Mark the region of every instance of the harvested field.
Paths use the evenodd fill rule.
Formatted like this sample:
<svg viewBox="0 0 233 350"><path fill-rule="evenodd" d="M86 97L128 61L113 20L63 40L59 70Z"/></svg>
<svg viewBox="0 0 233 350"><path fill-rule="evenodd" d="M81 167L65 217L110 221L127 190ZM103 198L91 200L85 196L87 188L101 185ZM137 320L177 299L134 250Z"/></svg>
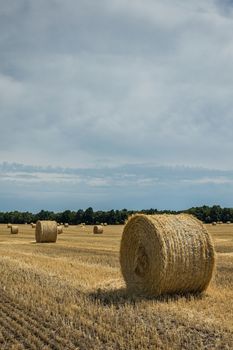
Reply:
<svg viewBox="0 0 233 350"><path fill-rule="evenodd" d="M58 238L57 243L35 244L35 230L29 225L19 225L19 235L11 235L5 224L0 226L0 274L1 278L0 291L0 350L42 349L46 350L55 349L101 349L126 349L233 349L233 303L229 302L233 299L233 225L206 225L213 238L217 254L217 272L204 296L179 296L152 298L145 298L127 295L123 279L120 272L119 255L120 243L123 226L106 226L102 235L93 235L93 226L69 226Z"/></svg>

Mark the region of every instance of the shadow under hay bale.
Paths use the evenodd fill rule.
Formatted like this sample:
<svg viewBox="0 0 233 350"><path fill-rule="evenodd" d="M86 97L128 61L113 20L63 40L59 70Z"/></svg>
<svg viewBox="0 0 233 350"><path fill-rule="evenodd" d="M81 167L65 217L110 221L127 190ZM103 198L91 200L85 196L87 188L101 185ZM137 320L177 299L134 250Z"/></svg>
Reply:
<svg viewBox="0 0 233 350"><path fill-rule="evenodd" d="M213 244L210 236L200 221L190 215L185 214L175 215L144 215L138 214L131 217L125 226L122 237L120 251L120 257L121 269L129 293L134 293L151 296L159 296L164 294L181 293L196 293L204 291L208 286L212 276L215 264L215 253Z"/></svg>
<svg viewBox="0 0 233 350"><path fill-rule="evenodd" d="M103 226L99 225L95 225L93 228L93 233L96 234L102 234L103 232Z"/></svg>
<svg viewBox="0 0 233 350"><path fill-rule="evenodd" d="M91 293L87 296L93 301L97 301L103 305L108 306L114 305L115 306L119 306L126 304L132 304L134 305L141 302L145 300L152 300L157 301L161 303L165 303L177 301L181 299L186 301L197 300L203 300L206 296L202 293L196 292L198 293L190 293L170 294L166 294L158 296L139 295L139 294L128 293L127 289L123 288L113 289L109 290L101 289L97 289L97 291Z"/></svg>
<svg viewBox="0 0 233 350"><path fill-rule="evenodd" d="M13 226L12 224L11 229L11 234L18 234L19 231L18 226Z"/></svg>
<svg viewBox="0 0 233 350"><path fill-rule="evenodd" d="M52 242L50 243L55 243L57 239L57 225L56 221L37 221L36 225L35 234L35 238L37 243L47 243Z"/></svg>

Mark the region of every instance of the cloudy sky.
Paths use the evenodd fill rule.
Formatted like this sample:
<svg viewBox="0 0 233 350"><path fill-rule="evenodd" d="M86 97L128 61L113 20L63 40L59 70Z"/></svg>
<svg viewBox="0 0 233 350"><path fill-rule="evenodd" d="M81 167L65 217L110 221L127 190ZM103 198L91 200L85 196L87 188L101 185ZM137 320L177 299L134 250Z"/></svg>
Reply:
<svg viewBox="0 0 233 350"><path fill-rule="evenodd" d="M0 0L0 210L32 210L48 209L56 211L92 207L96 209L136 208L183 209L193 206L207 204L217 204L233 207L233 34L233 0L98 0L9 0Z"/></svg>

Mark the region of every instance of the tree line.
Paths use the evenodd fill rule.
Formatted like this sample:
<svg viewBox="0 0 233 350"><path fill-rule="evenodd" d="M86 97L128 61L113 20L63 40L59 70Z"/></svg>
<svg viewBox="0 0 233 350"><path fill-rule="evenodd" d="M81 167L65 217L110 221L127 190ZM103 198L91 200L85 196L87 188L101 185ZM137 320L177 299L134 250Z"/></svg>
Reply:
<svg viewBox="0 0 233 350"><path fill-rule="evenodd" d="M211 207L205 205L201 207L194 207L187 210L186 212L192 214L205 223L219 222L220 221L225 223L231 221L229 222L233 222L233 208L221 208L221 206L217 205L215 205Z"/></svg>
<svg viewBox="0 0 233 350"><path fill-rule="evenodd" d="M60 223L67 223L75 225L83 223L92 225L93 224L99 224L103 223L112 224L124 224L129 216L136 213L153 214L162 214L164 213L177 214L182 212L192 214L200 220L206 223L210 223L220 221L225 222L229 221L233 222L233 208L222 208L218 204L211 207L205 205L201 207L194 207L183 211L159 210L151 208L146 210L136 211L124 209L120 210L100 211L95 211L90 207L85 210L80 209L77 211L66 210L62 212L55 213L51 211L42 210L37 213L15 211L7 212L0 212L0 223L15 223L19 224L35 222L38 220L54 220Z"/></svg>

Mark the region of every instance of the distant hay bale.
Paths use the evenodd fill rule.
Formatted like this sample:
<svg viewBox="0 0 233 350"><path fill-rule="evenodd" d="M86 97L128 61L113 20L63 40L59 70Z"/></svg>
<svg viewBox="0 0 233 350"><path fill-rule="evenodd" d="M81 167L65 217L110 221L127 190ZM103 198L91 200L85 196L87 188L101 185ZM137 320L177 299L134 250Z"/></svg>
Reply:
<svg viewBox="0 0 233 350"><path fill-rule="evenodd" d="M62 234L63 232L63 227L59 225L58 227L57 225L57 234Z"/></svg>
<svg viewBox="0 0 233 350"><path fill-rule="evenodd" d="M212 222L212 225L217 225L217 222Z"/></svg>
<svg viewBox="0 0 233 350"><path fill-rule="evenodd" d="M230 224L231 224L231 221L228 221L225 223Z"/></svg>
<svg viewBox="0 0 233 350"><path fill-rule="evenodd" d="M57 225L56 221L37 221L36 225L35 234L36 242L39 243L52 242L56 242L57 238Z"/></svg>
<svg viewBox="0 0 233 350"><path fill-rule="evenodd" d="M107 226L108 224L106 222L102 225Z"/></svg>
<svg viewBox="0 0 233 350"><path fill-rule="evenodd" d="M62 232L63 234L63 227L59 225L58 227L57 225L57 233L59 236Z"/></svg>
<svg viewBox="0 0 233 350"><path fill-rule="evenodd" d="M34 228L36 227L36 224L35 223L31 223L31 227Z"/></svg>
<svg viewBox="0 0 233 350"><path fill-rule="evenodd" d="M103 226L99 225L95 225L93 228L93 233L96 234L102 234L103 232Z"/></svg>
<svg viewBox="0 0 233 350"><path fill-rule="evenodd" d="M12 226L11 222L10 224L9 222L7 225L7 228L11 228Z"/></svg>
<svg viewBox="0 0 233 350"><path fill-rule="evenodd" d="M19 231L18 226L13 226L12 224L11 229L11 234L18 234Z"/></svg>
<svg viewBox="0 0 233 350"><path fill-rule="evenodd" d="M65 228L68 228L69 226L68 222L67 224L66 222L64 225Z"/></svg>
<svg viewBox="0 0 233 350"><path fill-rule="evenodd" d="M81 223L82 227L83 226L87 225L85 223Z"/></svg>
<svg viewBox="0 0 233 350"><path fill-rule="evenodd" d="M120 258L121 270L129 292L157 296L164 294L194 292L202 292L207 288L212 277L215 264L215 252L211 237L201 222L192 216L187 214L173 215L146 215L136 214L130 218L124 228L121 242L120 253Z"/></svg>
<svg viewBox="0 0 233 350"><path fill-rule="evenodd" d="M102 226L104 226L104 223L99 224Z"/></svg>

